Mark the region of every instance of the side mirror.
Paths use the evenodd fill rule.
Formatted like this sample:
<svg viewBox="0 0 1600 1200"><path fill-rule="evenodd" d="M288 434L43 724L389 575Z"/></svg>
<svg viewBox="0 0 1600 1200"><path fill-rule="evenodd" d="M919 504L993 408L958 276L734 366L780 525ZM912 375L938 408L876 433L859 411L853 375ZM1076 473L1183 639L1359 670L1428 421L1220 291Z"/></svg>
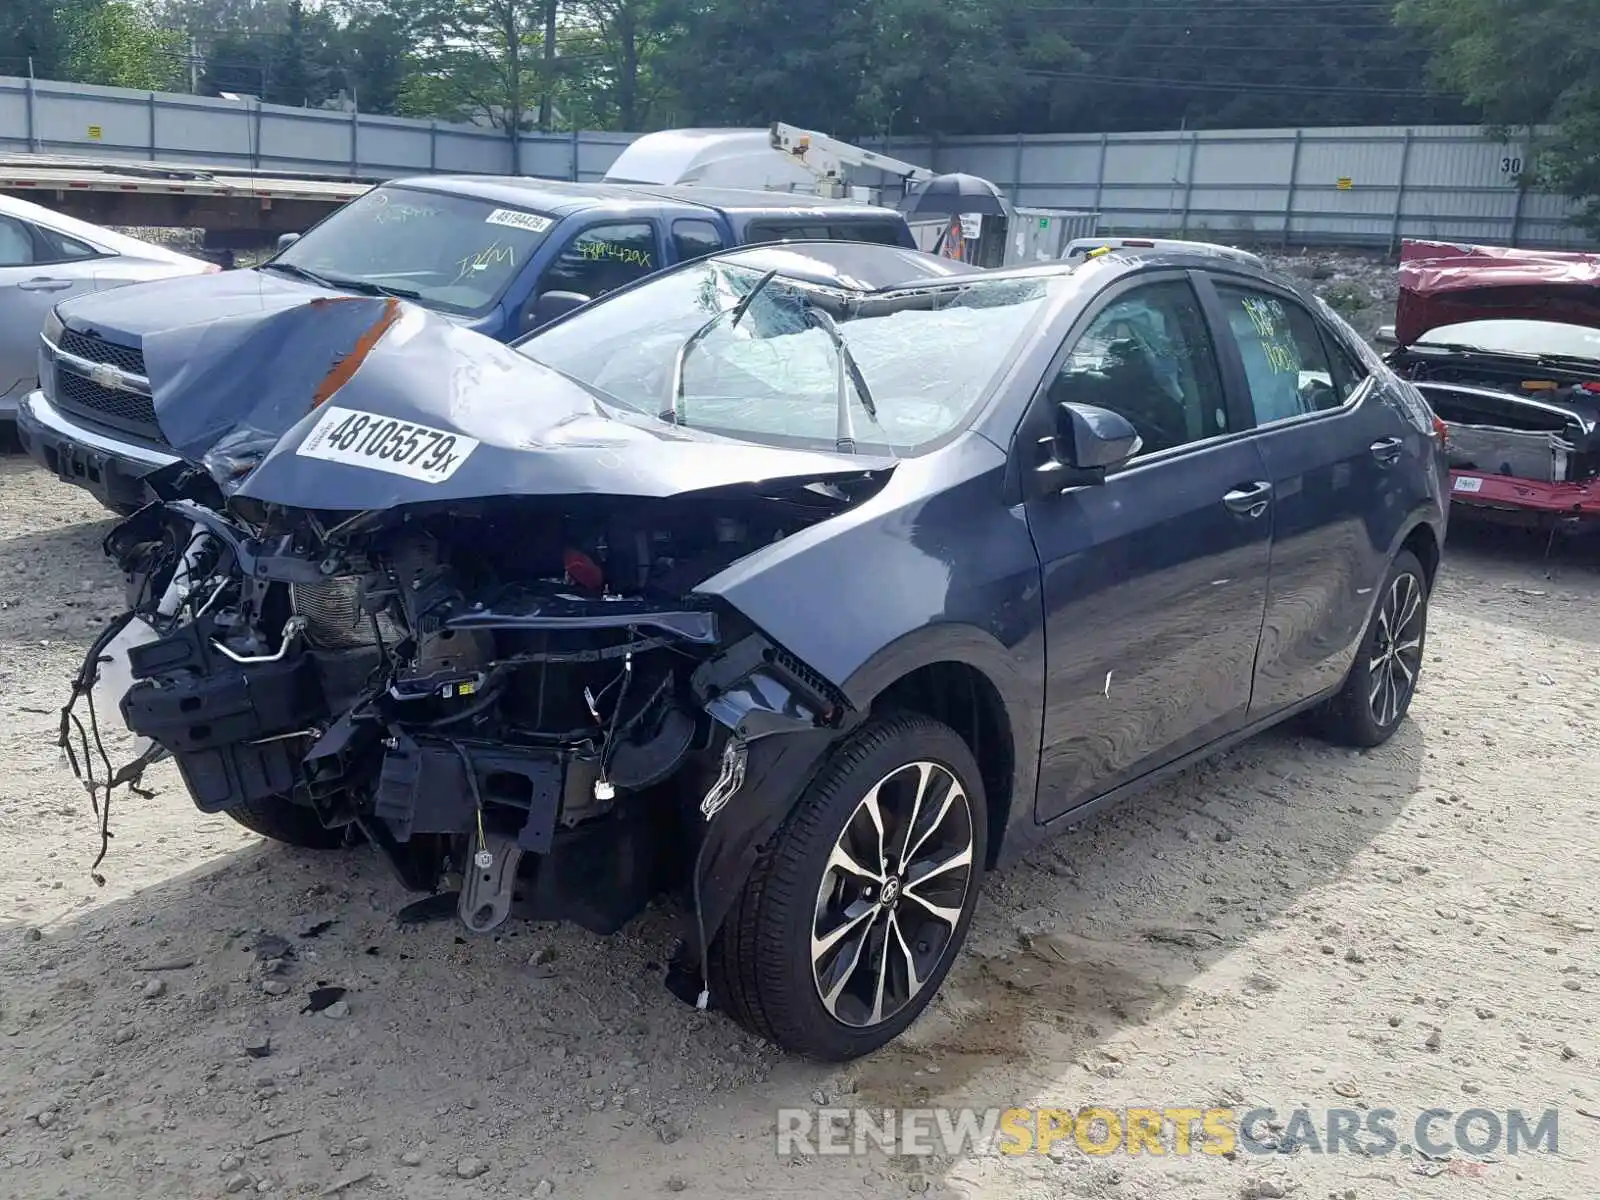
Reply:
<svg viewBox="0 0 1600 1200"><path fill-rule="evenodd" d="M302 235L297 232L289 232L279 236L276 243L277 249L280 253L299 241Z"/></svg>
<svg viewBox="0 0 1600 1200"><path fill-rule="evenodd" d="M524 312L522 320L522 332L530 332L589 302L591 297L581 293L566 291L549 291L540 294Z"/></svg>
<svg viewBox="0 0 1600 1200"><path fill-rule="evenodd" d="M1107 470L1125 464L1142 447L1141 439L1131 423L1118 413L1092 405L1064 402L1056 408L1056 433L1051 442L1051 451L1037 470L1040 492L1056 493L1068 487L1103 483Z"/></svg>

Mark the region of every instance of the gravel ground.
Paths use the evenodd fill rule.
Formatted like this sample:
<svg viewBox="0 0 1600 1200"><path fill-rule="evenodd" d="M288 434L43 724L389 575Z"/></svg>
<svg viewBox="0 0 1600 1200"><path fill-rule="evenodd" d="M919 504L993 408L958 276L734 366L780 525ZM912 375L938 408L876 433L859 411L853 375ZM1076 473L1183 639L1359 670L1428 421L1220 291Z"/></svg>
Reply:
<svg viewBox="0 0 1600 1200"><path fill-rule="evenodd" d="M53 746L55 713L92 630L119 606L120 590L97 550L108 523L92 503L13 456L0 457L0 889L0 1194L18 1197L390 1196L416 1200L616 1195L1054 1197L1592 1197L1600 1193L1596 996L1600 989L1600 804L1592 790L1594 724L1600 717L1600 565L1590 552L1457 526L1436 603L1424 686L1408 724L1386 748L1365 755L1329 748L1293 730L1271 733L1151 791L990 881L966 951L933 1010L896 1046L841 1071L788 1061L714 1014L686 1009L659 986L673 915L652 911L612 940L540 924L469 942L452 925L398 928L393 915L408 898L371 853L313 855L266 844L222 818L199 816L166 766L153 799L119 798L103 889L88 878L98 841L93 812ZM1437 1162L1415 1155L1136 1156L779 1158L773 1135L778 1107L839 1105L1388 1107L1408 1117L1427 1108L1560 1109L1559 1153ZM319 1016L302 1011L316 986L347 988L343 1001Z"/></svg>

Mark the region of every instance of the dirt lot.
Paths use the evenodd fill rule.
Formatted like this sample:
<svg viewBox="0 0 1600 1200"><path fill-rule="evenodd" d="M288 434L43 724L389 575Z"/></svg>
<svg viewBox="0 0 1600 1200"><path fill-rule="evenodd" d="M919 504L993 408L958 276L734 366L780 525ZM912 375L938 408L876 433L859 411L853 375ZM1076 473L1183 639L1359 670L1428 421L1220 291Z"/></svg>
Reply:
<svg viewBox="0 0 1600 1200"><path fill-rule="evenodd" d="M1330 749L1293 731L1271 734L1157 789L991 881L968 948L937 1005L899 1046L840 1072L784 1060L718 1016L685 1009L658 984L674 926L669 912L652 913L612 941L540 925L469 943L450 924L401 929L392 918L406 898L372 854L318 856L269 846L223 819L200 817L165 768L154 800L121 799L104 889L87 874L97 843L93 814L52 744L56 710L89 636L120 595L96 548L108 525L94 505L11 456L0 458L0 1100L0 1194L10 1197L390 1196L418 1200L629 1195L1058 1197L1592 1197L1599 1194L1600 801L1594 796L1594 730L1600 718L1600 572L1592 552L1544 557L1542 540L1456 531L1436 604L1425 684L1410 722L1390 746L1368 755ZM847 1105L1391 1107L1404 1134L1422 1109L1559 1109L1559 1152L1436 1162L1418 1155L1113 1156L779 1159L773 1136L777 1108L823 1101ZM346 987L345 1002L321 1016L302 1013L309 988ZM260 962L263 936L280 937L281 973ZM270 1034L265 1058L244 1050Z"/></svg>

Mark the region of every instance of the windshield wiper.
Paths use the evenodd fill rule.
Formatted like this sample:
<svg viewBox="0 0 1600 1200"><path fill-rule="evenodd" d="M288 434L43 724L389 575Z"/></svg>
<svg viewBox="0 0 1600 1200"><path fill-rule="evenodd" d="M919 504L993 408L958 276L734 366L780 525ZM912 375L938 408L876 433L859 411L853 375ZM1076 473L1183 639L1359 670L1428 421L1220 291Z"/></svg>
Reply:
<svg viewBox="0 0 1600 1200"><path fill-rule="evenodd" d="M295 276L330 290L342 290L369 295L381 295L410 300L421 300L421 293L413 290L377 283L369 280L324 275L295 264L274 260L262 264L260 269L271 270Z"/></svg>
<svg viewBox="0 0 1600 1200"><path fill-rule="evenodd" d="M275 271L300 278L331 290L334 286L329 280L317 273L296 264L273 260L262 264L258 269Z"/></svg>
<svg viewBox="0 0 1600 1200"><path fill-rule="evenodd" d="M1537 354L1537 359L1542 364L1583 371L1592 371L1600 361L1600 353L1593 356L1558 354Z"/></svg>
<svg viewBox="0 0 1600 1200"><path fill-rule="evenodd" d="M878 424L877 409L870 390L834 319L825 310L808 307L804 310L808 322L822 330L832 343L838 355L836 449L842 453L855 453L855 441L853 423L850 412L849 391L852 383L859 395L863 406L874 423Z"/></svg>
<svg viewBox="0 0 1600 1200"><path fill-rule="evenodd" d="M747 312L757 296L778 273L776 268L765 273L742 299L732 307L716 313L687 339L676 353L670 378L669 404L658 415L663 422L676 425L682 423L682 401L684 369L689 353L714 330L723 319L731 317L730 329L735 328Z"/></svg>
<svg viewBox="0 0 1600 1200"><path fill-rule="evenodd" d="M323 276L325 282L331 287L363 294L385 296L409 300L418 300L422 298L421 293L415 290L358 278Z"/></svg>
<svg viewBox="0 0 1600 1200"><path fill-rule="evenodd" d="M1600 354L1590 356L1559 354L1491 348L1462 343L1421 343L1411 348L1422 352L1435 351L1481 358L1506 360L1517 363L1549 366L1578 370L1592 370L1600 361Z"/></svg>

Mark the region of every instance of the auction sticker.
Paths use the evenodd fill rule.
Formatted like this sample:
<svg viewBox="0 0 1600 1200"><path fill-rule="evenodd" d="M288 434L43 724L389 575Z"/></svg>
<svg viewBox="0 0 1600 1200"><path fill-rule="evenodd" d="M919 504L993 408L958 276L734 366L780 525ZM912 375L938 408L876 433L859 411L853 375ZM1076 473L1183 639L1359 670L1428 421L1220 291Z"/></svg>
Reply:
<svg viewBox="0 0 1600 1200"><path fill-rule="evenodd" d="M380 471L435 484L448 480L479 445L478 439L390 417L328 405L317 424L296 451L298 455Z"/></svg>
<svg viewBox="0 0 1600 1200"><path fill-rule="evenodd" d="M1455 492L1476 493L1481 491L1483 481L1480 477L1468 476L1457 476L1452 487Z"/></svg>
<svg viewBox="0 0 1600 1200"><path fill-rule="evenodd" d="M495 209L485 219L485 223L521 229L537 233L546 232L554 223L552 219L541 215L519 210Z"/></svg>

